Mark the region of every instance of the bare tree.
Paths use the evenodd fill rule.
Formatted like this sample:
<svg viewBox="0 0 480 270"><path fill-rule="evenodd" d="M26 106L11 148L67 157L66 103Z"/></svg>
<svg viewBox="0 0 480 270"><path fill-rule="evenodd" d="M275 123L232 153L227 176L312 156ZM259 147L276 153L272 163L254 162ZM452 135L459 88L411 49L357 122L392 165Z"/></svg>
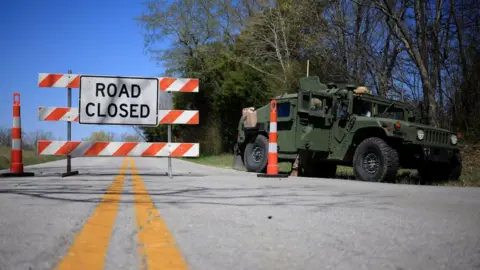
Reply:
<svg viewBox="0 0 480 270"><path fill-rule="evenodd" d="M437 108L435 100L435 89L430 77L429 66L428 33L428 16L426 8L426 1L412 1L402 0L398 1L386 0L375 0L371 3L387 17L387 25L391 33L403 43L408 54L415 64L419 71L423 90L423 95L425 102L425 107L429 123L433 125L438 125L436 114ZM399 13L395 12L395 5L400 5L401 10L413 9L415 25L410 27L408 26L411 21L402 19L403 12ZM408 5L413 2L412 6Z"/></svg>
<svg viewBox="0 0 480 270"><path fill-rule="evenodd" d="M123 133L120 140L123 142L139 142L143 141L143 138L140 136L136 134L133 134Z"/></svg>
<svg viewBox="0 0 480 270"><path fill-rule="evenodd" d="M55 137L52 132L38 131L35 132L33 132L26 137L27 139L26 141L27 143L32 145L32 148L36 148L39 140L54 140Z"/></svg>
<svg viewBox="0 0 480 270"><path fill-rule="evenodd" d="M1 128L0 131L0 146L11 146L11 129L3 128Z"/></svg>
<svg viewBox="0 0 480 270"><path fill-rule="evenodd" d="M329 35L325 37L329 46L338 60L336 64L342 67L344 73L348 79L367 85L372 88L381 96L386 96L390 90L397 90L392 82L394 72L397 67L397 56L404 49L401 45L385 25L386 16L381 12L371 7L368 0L334 0L324 13L325 18L328 22ZM403 18L405 12L400 9L396 12Z"/></svg>
<svg viewBox="0 0 480 270"><path fill-rule="evenodd" d="M88 137L87 137L82 140L89 141L114 141L115 139L115 134L110 132L108 133L103 131L99 131L97 132L92 132L92 134Z"/></svg>

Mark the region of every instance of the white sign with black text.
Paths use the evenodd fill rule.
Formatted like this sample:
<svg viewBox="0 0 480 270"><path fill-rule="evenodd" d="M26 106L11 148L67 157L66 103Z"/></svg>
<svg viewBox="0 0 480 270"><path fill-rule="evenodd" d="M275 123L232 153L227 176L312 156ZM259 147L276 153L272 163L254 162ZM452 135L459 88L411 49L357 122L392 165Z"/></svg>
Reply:
<svg viewBox="0 0 480 270"><path fill-rule="evenodd" d="M99 124L122 125L158 126L158 107L159 83L157 78L116 77L108 76L91 76L83 75L80 77L79 94L79 124Z"/></svg>

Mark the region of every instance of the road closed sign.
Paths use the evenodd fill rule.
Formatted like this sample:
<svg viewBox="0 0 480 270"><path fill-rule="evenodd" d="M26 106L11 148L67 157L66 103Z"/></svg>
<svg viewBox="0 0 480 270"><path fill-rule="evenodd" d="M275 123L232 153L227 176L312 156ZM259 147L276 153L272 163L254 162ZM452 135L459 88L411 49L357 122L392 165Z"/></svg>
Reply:
<svg viewBox="0 0 480 270"><path fill-rule="evenodd" d="M80 76L79 93L79 124L99 124L122 125L158 126L158 103L159 83L157 78L116 77L104 76Z"/></svg>

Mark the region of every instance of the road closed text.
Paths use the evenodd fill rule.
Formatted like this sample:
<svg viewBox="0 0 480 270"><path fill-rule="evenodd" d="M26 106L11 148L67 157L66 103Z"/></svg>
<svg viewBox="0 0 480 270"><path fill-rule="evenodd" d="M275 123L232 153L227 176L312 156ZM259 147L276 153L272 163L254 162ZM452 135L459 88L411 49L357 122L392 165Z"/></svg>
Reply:
<svg viewBox="0 0 480 270"><path fill-rule="evenodd" d="M158 80L154 78L135 78L82 76L80 80L80 123L103 124L118 124L141 125L157 125L158 99Z"/></svg>
<svg viewBox="0 0 480 270"><path fill-rule="evenodd" d="M134 118L147 118L151 112L149 106L145 104L119 103L111 103L107 104L99 102L90 102L85 105L86 113L89 117L104 117L108 116L111 117ZM140 97L142 91L139 85L135 84L128 85L122 84L119 89L116 84L110 84L106 85L103 83L96 83L95 89L95 96L100 99L101 98L109 97L113 101L117 98L125 97L134 99Z"/></svg>

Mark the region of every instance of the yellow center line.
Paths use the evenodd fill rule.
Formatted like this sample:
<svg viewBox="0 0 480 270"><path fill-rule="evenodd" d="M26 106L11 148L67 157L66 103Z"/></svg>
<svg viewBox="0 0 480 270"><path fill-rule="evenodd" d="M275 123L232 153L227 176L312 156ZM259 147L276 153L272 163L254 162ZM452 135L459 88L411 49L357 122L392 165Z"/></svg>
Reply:
<svg viewBox="0 0 480 270"><path fill-rule="evenodd" d="M60 262L57 269L59 270L68 269L89 269L87 270L103 269L108 248L118 209L118 205L121 197L125 175L128 165L128 159L125 158L119 173L106 191L100 203L96 208L93 214L86 223L82 229L77 235L68 252Z"/></svg>
<svg viewBox="0 0 480 270"><path fill-rule="evenodd" d="M174 238L170 233L167 226L161 217L159 212L148 193L145 185L141 177L138 173L133 159L131 159L131 167L135 207L137 229L139 230L138 235L138 247L142 269L188 269L180 251L176 246Z"/></svg>

